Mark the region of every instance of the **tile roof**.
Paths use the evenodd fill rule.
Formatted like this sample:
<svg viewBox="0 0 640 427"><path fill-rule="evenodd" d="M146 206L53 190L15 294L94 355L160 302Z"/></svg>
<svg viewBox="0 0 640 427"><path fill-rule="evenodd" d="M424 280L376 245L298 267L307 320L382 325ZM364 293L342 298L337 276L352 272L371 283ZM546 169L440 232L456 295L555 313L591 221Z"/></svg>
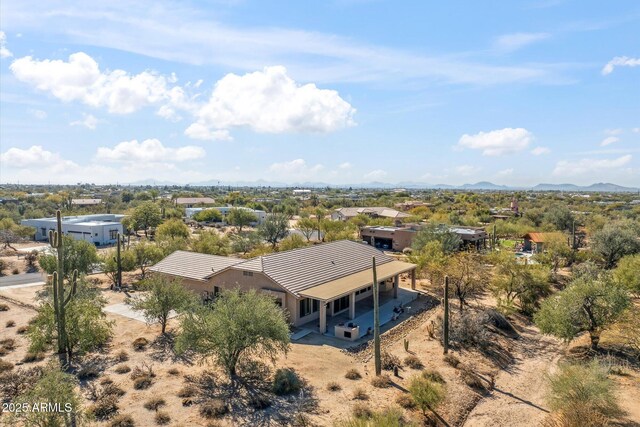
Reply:
<svg viewBox="0 0 640 427"><path fill-rule="evenodd" d="M532 241L536 243L544 243L546 239L547 238L551 236L557 235L561 235L561 233L537 232L531 232L526 234L523 238L528 238Z"/></svg>
<svg viewBox="0 0 640 427"><path fill-rule="evenodd" d="M410 215L403 212L398 211L394 209L385 207L349 207L347 208L342 208L336 209L336 211L347 217L354 217L360 214L374 214L380 216L392 218L403 218L410 217Z"/></svg>
<svg viewBox="0 0 640 427"><path fill-rule="evenodd" d="M180 277L199 280L206 280L212 273L218 272L231 266L242 262L242 259L230 257L204 254L186 251L176 251L171 254L150 268L150 271L160 272Z"/></svg>
<svg viewBox="0 0 640 427"><path fill-rule="evenodd" d="M231 267L234 269L255 271L262 272L289 291L295 295L302 291L321 284L371 268L372 262L372 256L376 256L376 264L381 265L393 261L393 258L374 248L365 244L347 240L342 240L288 251L275 253L251 259Z"/></svg>
<svg viewBox="0 0 640 427"><path fill-rule="evenodd" d="M184 197L186 198L176 198L176 204L211 204L215 203L215 200L211 198L207 197L196 197L188 198Z"/></svg>

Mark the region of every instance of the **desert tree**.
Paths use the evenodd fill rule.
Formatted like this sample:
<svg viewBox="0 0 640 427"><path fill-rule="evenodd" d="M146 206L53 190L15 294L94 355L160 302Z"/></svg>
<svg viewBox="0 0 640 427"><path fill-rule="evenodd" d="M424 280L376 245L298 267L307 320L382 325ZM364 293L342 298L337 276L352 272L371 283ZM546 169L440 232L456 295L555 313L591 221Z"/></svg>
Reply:
<svg viewBox="0 0 640 427"><path fill-rule="evenodd" d="M569 231L571 228L575 219L571 211L567 206L557 204L550 207L545 213L543 217L543 222L548 224L558 231Z"/></svg>
<svg viewBox="0 0 640 427"><path fill-rule="evenodd" d="M73 375L63 372L55 362L51 362L46 366L39 379L28 387L24 392L17 396L13 402L20 409L28 406L29 410L17 411L8 416L7 424L44 427L71 426L78 426L89 425L89 418L82 406L82 399L78 391L78 381ZM47 405L44 411L42 407L43 403Z"/></svg>
<svg viewBox="0 0 640 427"><path fill-rule="evenodd" d="M550 334L569 341L573 339L582 332L588 332L591 342L591 349L597 350L602 331L615 322L629 305L630 300L626 290L616 285L606 274L596 278L583 277L573 281L563 290L543 302L540 309L534 316L534 321L543 333Z"/></svg>
<svg viewBox="0 0 640 427"><path fill-rule="evenodd" d="M308 246L308 242L299 234L292 233L286 237L282 240L280 242L278 247L280 251L292 250L293 249L300 248Z"/></svg>
<svg viewBox="0 0 640 427"><path fill-rule="evenodd" d="M608 223L600 230L594 233L591 239L591 250L602 258L605 268L612 269L623 256L635 254L640 252L640 240L637 231L627 224Z"/></svg>
<svg viewBox="0 0 640 427"><path fill-rule="evenodd" d="M561 233L551 233L545 238L544 251L535 255L535 260L550 267L554 278L559 268L568 263L572 256L573 252L570 247L566 236Z"/></svg>
<svg viewBox="0 0 640 427"><path fill-rule="evenodd" d="M162 224L156 229L155 240L165 255L172 253L177 250L186 250L189 244L190 231L188 226L180 219L169 219Z"/></svg>
<svg viewBox="0 0 640 427"><path fill-rule="evenodd" d="M134 255L136 268L140 269L142 279L144 279L146 275L146 271L147 267L160 261L163 257L163 252L157 245L146 242L141 242L129 249Z"/></svg>
<svg viewBox="0 0 640 427"><path fill-rule="evenodd" d="M231 248L232 252L246 254L261 245L261 238L257 232L241 232L243 233L232 234L230 238L231 242Z"/></svg>
<svg viewBox="0 0 640 427"><path fill-rule="evenodd" d="M459 249L462 242L458 235L436 224L428 224L419 231L416 234L412 242L412 246L413 250L418 251L422 250L429 242L435 241L439 242L444 253L449 254L455 252Z"/></svg>
<svg viewBox="0 0 640 427"><path fill-rule="evenodd" d="M411 379L408 389L411 396L416 405L422 412L425 417L428 410L434 411L447 395L443 385L422 376L416 376Z"/></svg>
<svg viewBox="0 0 640 427"><path fill-rule="evenodd" d="M145 201L135 208L131 216L132 224L135 230L144 230L145 236L148 236L148 229L156 227L162 223L162 214L158 205L150 201Z"/></svg>
<svg viewBox="0 0 640 427"><path fill-rule="evenodd" d="M229 254L230 250L230 242L228 237L219 235L216 231L210 230L212 231L204 231L197 235L198 236L191 241L191 249L196 252L214 255L220 255L225 256Z"/></svg>
<svg viewBox="0 0 640 427"><path fill-rule="evenodd" d="M450 255L448 255L443 251L442 246L439 241L429 241L420 251L412 251L409 256L409 261L417 265L417 270L421 276L428 278L432 285L441 283L446 273L446 268L449 262Z"/></svg>
<svg viewBox="0 0 640 427"><path fill-rule="evenodd" d="M229 210L226 218L226 222L231 225L236 226L238 233L242 232L242 229L247 226L258 221L257 217L251 210L238 208L233 208Z"/></svg>
<svg viewBox="0 0 640 427"><path fill-rule="evenodd" d="M102 270L105 275L110 279L114 287L122 284L118 283L119 272L129 272L135 270L136 266L136 256L132 250L121 251L120 256L120 271L118 268L118 262L115 250L111 250L101 255Z"/></svg>
<svg viewBox="0 0 640 427"><path fill-rule="evenodd" d="M27 227L16 224L11 218L2 218L0 221L0 242L3 246L3 249L9 248L16 250L12 245L23 241L28 238L33 236L35 232L35 229L31 227Z"/></svg>
<svg viewBox="0 0 640 427"><path fill-rule="evenodd" d="M222 215L219 210L214 208L209 209L205 209L196 213L192 217L195 221L202 222L222 222Z"/></svg>
<svg viewBox="0 0 640 427"><path fill-rule="evenodd" d="M256 356L269 358L274 362L279 354L288 351L290 342L289 329L284 311L276 305L273 297L252 290L245 292L236 289L223 291L216 299L211 307L200 307L186 312L181 320L181 332L177 340L176 347L179 352L191 350L205 358L211 357L233 380L236 376L238 361Z"/></svg>
<svg viewBox="0 0 640 427"><path fill-rule="evenodd" d="M462 311L469 299L479 296L484 290L489 280L489 275L482 258L480 254L469 252L462 252L454 255L450 258L445 268L449 281L453 288L453 293L459 302L460 311Z"/></svg>
<svg viewBox="0 0 640 427"><path fill-rule="evenodd" d="M540 300L549 294L550 290L549 279L549 274L544 266L527 264L519 262L513 253L507 253L495 255L494 259L496 264L493 276L491 280L491 288L498 301L498 307L503 311L507 312L512 311L517 303L521 311L526 314L532 314L538 306Z"/></svg>
<svg viewBox="0 0 640 427"><path fill-rule="evenodd" d="M147 323L157 323L161 325L161 333L165 334L167 324L172 312L180 313L195 306L197 303L196 295L185 287L179 279L171 279L166 276L159 274L153 274L143 282L142 287L143 294L126 299L126 303L134 310L139 311L143 314Z"/></svg>
<svg viewBox="0 0 640 427"><path fill-rule="evenodd" d="M614 279L621 285L636 295L640 295L640 254L633 255L628 255L620 259L616 268L613 272Z"/></svg>
<svg viewBox="0 0 640 427"><path fill-rule="evenodd" d="M311 218L307 216L308 217L303 217L298 220L295 227L306 239L308 243L316 230L316 224Z"/></svg>
<svg viewBox="0 0 640 427"><path fill-rule="evenodd" d="M282 213L269 214L266 219L258 226L258 234L267 242L271 244L272 248L276 247L277 243L288 235L289 219L289 215Z"/></svg>
<svg viewBox="0 0 640 427"><path fill-rule="evenodd" d="M70 236L60 235L64 249L61 249L53 244L51 254L44 254L40 256L38 261L42 269L48 274L52 274L58 270L58 254L62 254L62 261L63 275L64 279L69 280L75 270L80 275L90 273L94 267L100 260L95 246L93 243L82 240L75 240Z"/></svg>

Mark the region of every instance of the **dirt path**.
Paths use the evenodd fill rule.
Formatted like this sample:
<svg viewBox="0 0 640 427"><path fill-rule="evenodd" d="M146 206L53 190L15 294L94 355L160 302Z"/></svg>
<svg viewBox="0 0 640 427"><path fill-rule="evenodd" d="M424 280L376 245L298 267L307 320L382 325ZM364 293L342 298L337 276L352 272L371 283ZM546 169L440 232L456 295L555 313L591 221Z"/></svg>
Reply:
<svg viewBox="0 0 640 427"><path fill-rule="evenodd" d="M495 381L495 388L490 395L482 399L468 416L464 427L501 427L538 426L548 413L548 409L544 399L546 388L545 374L551 372L555 369L563 347L559 341L540 335L534 328L529 328L521 332L521 337L514 351L515 363L498 374Z"/></svg>

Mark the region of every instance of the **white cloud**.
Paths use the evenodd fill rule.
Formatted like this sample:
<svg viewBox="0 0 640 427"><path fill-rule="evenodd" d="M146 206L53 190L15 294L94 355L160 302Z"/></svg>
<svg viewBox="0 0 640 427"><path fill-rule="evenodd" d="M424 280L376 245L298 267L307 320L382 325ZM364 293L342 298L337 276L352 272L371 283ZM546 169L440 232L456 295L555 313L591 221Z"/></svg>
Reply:
<svg viewBox="0 0 640 427"><path fill-rule="evenodd" d="M464 176L470 176L480 171L482 169L480 168L475 166L469 165L461 165L459 166L458 166L454 169L457 175Z"/></svg>
<svg viewBox="0 0 640 427"><path fill-rule="evenodd" d="M197 123L193 123L186 129L184 133L191 138L195 139L204 140L212 140L229 141L233 139L227 129L211 129L203 124Z"/></svg>
<svg viewBox="0 0 640 427"><path fill-rule="evenodd" d="M614 128L616 129L605 129L604 133L608 135L613 135L611 136L619 135L623 133L623 129L619 128Z"/></svg>
<svg viewBox="0 0 640 427"><path fill-rule="evenodd" d="M11 50L10 52L6 46L6 34L2 31L0 31L0 58L5 58L13 56Z"/></svg>
<svg viewBox="0 0 640 427"><path fill-rule="evenodd" d="M29 113L34 117L40 120L43 120L47 118L48 116L47 112L42 110L34 109L29 109Z"/></svg>
<svg viewBox="0 0 640 427"><path fill-rule="evenodd" d="M513 168L507 168L509 169L502 170L497 173L497 175L501 177L510 176L513 174L514 170Z"/></svg>
<svg viewBox="0 0 640 427"><path fill-rule="evenodd" d="M630 163L632 159L632 155L628 154L614 159L583 159L576 161L558 161L552 175L559 176L578 176L578 175L599 173L618 169Z"/></svg>
<svg viewBox="0 0 640 427"><path fill-rule="evenodd" d="M6 167L17 168L28 168L32 167L41 168L47 168L53 171L63 170L69 168L78 168L77 164L71 161L63 159L60 154L45 150L41 145L34 145L27 149L22 149L14 147L10 148L5 152L0 154L0 163Z"/></svg>
<svg viewBox="0 0 640 427"><path fill-rule="evenodd" d="M304 159L296 159L291 161L272 164L269 168L270 173L281 179L307 179L315 176L324 169L324 166L320 164L313 165L308 165Z"/></svg>
<svg viewBox="0 0 640 427"><path fill-rule="evenodd" d="M610 136L605 138L601 141L600 146L606 146L614 143L619 141L621 139L619 138L614 136Z"/></svg>
<svg viewBox="0 0 640 427"><path fill-rule="evenodd" d="M116 162L125 162L133 164L142 164L163 162L170 163L181 162L203 158L206 154L203 148L195 146L185 146L178 148L165 147L162 142L156 139L148 139L141 142L134 140L121 142L112 148L104 147L99 147L96 154L96 159L100 160Z"/></svg>
<svg viewBox="0 0 640 427"><path fill-rule="evenodd" d="M506 128L487 132L480 132L474 135L465 134L459 139L458 147L482 150L482 154L488 156L497 156L519 152L527 148L533 138L533 134L524 128Z"/></svg>
<svg viewBox="0 0 640 427"><path fill-rule="evenodd" d="M82 52L70 54L68 61L56 60L36 60L29 56L17 59L9 67L17 79L33 86L38 90L50 93L57 98L65 102L78 101L93 107L106 107L110 113L124 114L131 113L147 106L157 104L181 105L187 102L185 93L179 88L169 88L168 84L175 82L175 77L165 77L151 71L144 71L136 75L132 75L123 70L101 71L97 62L90 56ZM170 112L163 112L166 117Z"/></svg>
<svg viewBox="0 0 640 427"><path fill-rule="evenodd" d="M538 147L533 148L531 151L532 154L537 156L550 153L552 151L547 147L538 146Z"/></svg>
<svg viewBox="0 0 640 427"><path fill-rule="evenodd" d="M633 128L632 131L632 132L636 133L640 133L640 127L635 127L637 128Z"/></svg>
<svg viewBox="0 0 640 427"><path fill-rule="evenodd" d="M494 43L494 47L499 50L505 52L511 52L519 49L536 42L546 39L550 37L550 33L514 33L512 34L506 34L497 38Z"/></svg>
<svg viewBox="0 0 640 427"><path fill-rule="evenodd" d="M314 84L299 85L287 75L286 69L280 65L240 76L235 74L228 74L217 82L209 101L196 112L197 121L184 132L189 136L201 139L214 139L216 131L224 131L234 127L247 127L259 133L307 132L330 132L354 125L353 117L355 110L350 104L342 99L336 91L317 88Z"/></svg>
<svg viewBox="0 0 640 427"><path fill-rule="evenodd" d="M628 67L633 67L640 66L640 58L632 58L625 56L621 56L619 57L615 57L604 66L601 71L602 75L607 75L613 72L615 67L625 66Z"/></svg>
<svg viewBox="0 0 640 427"><path fill-rule="evenodd" d="M364 178L368 180L379 180L383 179L388 175L386 171L379 169L368 172L364 176Z"/></svg>
<svg viewBox="0 0 640 427"><path fill-rule="evenodd" d="M344 162L339 165L338 168L342 170L346 170L351 169L352 166L350 162Z"/></svg>
<svg viewBox="0 0 640 427"><path fill-rule="evenodd" d="M70 122L71 127L72 126L83 126L91 130L95 130L99 121L96 117L90 114L83 113L83 119L81 120L74 121Z"/></svg>

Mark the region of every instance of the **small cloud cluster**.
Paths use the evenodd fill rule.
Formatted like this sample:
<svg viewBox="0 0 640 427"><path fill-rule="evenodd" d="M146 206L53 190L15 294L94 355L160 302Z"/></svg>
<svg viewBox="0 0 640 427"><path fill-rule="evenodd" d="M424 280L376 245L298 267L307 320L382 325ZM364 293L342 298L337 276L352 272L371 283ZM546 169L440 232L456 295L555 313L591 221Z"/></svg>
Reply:
<svg viewBox="0 0 640 427"><path fill-rule="evenodd" d="M601 141L600 146L607 146L616 142L620 141L620 138L619 138L615 136L608 136Z"/></svg>
<svg viewBox="0 0 640 427"><path fill-rule="evenodd" d="M614 159L587 159L587 158L575 161L570 161L564 160L557 163L553 173L556 176L577 176L604 172L618 169L629 164L632 159L632 155L628 154Z"/></svg>
<svg viewBox="0 0 640 427"><path fill-rule="evenodd" d="M71 161L63 159L59 154L46 150L41 145L35 145L27 149L23 149L15 147L10 148L5 152L0 154L0 163L6 167L19 168L31 168L31 167L46 168L55 171L71 168L75 169L79 166Z"/></svg>
<svg viewBox="0 0 640 427"><path fill-rule="evenodd" d="M90 114L84 113L83 114L83 119L70 122L71 127L72 126L83 126L91 130L95 130L99 121L96 117Z"/></svg>
<svg viewBox="0 0 640 427"><path fill-rule="evenodd" d="M322 164L310 165L303 159L299 158L291 161L272 164L269 168L269 172L280 179L291 179L295 180L304 179L308 179L316 176L320 172L324 170L324 166Z"/></svg>
<svg viewBox="0 0 640 427"><path fill-rule="evenodd" d="M522 48L533 43L547 39L551 36L549 33L514 33L512 34L506 34L499 37L494 41L494 46L497 50L505 52L511 52Z"/></svg>
<svg viewBox="0 0 640 427"><path fill-rule="evenodd" d="M6 34L2 31L0 31L0 58L7 58L13 56L12 52L6 47Z"/></svg>
<svg viewBox="0 0 640 427"><path fill-rule="evenodd" d="M287 75L286 69L280 65L240 76L232 73L227 75L217 82L210 98L195 114L197 121L186 129L185 134L196 139L229 139L228 129L236 127L247 127L258 133L315 132L326 133L354 125L353 117L355 110L349 103L342 99L336 91L317 88L314 84L299 85Z"/></svg>
<svg viewBox="0 0 640 427"><path fill-rule="evenodd" d="M625 56L618 56L620 57L615 57L604 66L601 71L602 75L608 75L613 72L615 67L633 67L640 66L640 58L632 58Z"/></svg>
<svg viewBox="0 0 640 427"><path fill-rule="evenodd" d="M548 154L552 151L547 147L546 147L538 146L540 147L536 147L531 150L531 154L538 156L546 154Z"/></svg>
<svg viewBox="0 0 640 427"><path fill-rule="evenodd" d="M476 150L482 150L482 154L488 156L497 156L516 153L521 151L527 148L533 139L533 134L524 128L503 128L505 129L495 130L488 132L482 132L472 135L465 134L459 139L458 148L468 148Z"/></svg>
<svg viewBox="0 0 640 427"><path fill-rule="evenodd" d="M134 140L121 142L112 148L104 147L99 147L96 154L96 159L101 160L115 162L140 163L181 162L203 158L206 154L203 148L195 146L185 146L178 148L165 147L159 139L148 139L141 142Z"/></svg>

